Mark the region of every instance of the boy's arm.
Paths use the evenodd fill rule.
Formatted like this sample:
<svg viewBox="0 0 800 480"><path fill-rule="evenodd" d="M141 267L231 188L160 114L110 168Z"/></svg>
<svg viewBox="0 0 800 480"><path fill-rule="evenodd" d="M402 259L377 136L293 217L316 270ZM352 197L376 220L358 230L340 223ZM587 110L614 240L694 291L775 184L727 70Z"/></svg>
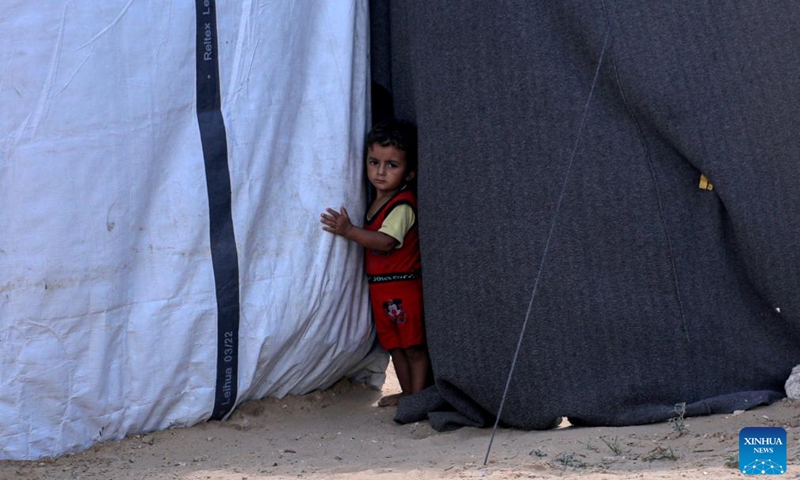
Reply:
<svg viewBox="0 0 800 480"><path fill-rule="evenodd" d="M341 207L341 212L337 212L331 208L327 208L325 213L321 214L321 221L324 230L334 234L342 236L357 243L362 246L369 249L387 252L395 248L397 244L397 240L386 234L378 232L365 230L352 224L345 207Z"/></svg>

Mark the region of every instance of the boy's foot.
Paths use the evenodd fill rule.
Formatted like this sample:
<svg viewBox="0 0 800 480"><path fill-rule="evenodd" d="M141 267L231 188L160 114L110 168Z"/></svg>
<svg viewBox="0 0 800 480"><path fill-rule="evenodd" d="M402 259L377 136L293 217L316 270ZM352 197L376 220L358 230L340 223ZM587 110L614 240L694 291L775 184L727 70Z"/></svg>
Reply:
<svg viewBox="0 0 800 480"><path fill-rule="evenodd" d="M381 407L397 406L400 400L404 395L403 393L398 393L396 394L388 395L381 398L378 402L378 406Z"/></svg>

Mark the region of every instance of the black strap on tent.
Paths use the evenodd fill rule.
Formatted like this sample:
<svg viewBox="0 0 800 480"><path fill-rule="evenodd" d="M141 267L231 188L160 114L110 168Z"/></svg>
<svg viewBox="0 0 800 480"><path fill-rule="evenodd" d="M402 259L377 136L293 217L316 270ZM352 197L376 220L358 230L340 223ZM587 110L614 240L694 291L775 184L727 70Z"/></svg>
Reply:
<svg viewBox="0 0 800 480"><path fill-rule="evenodd" d="M221 111L216 15L214 0L196 0L196 66L197 114L204 158L209 207L210 245L216 292L218 333L216 387L215 403L211 418L217 420L224 418L233 408L237 395L238 369L238 335L240 315L238 257L232 220L230 175L228 167L227 142L224 122Z"/></svg>
<svg viewBox="0 0 800 480"><path fill-rule="evenodd" d="M549 247L553 234L572 168L580 142L588 112L606 51L611 32L612 21L609 13L607 20L607 25L602 46L594 75L587 99L584 105L582 115L571 154L565 172L561 190L551 222L550 228L546 240L527 310L509 372L501 401L485 456L483 465L487 464L492 445L509 389L522 344L525 332L530 316L547 255ZM603 0L603 6L605 11L605 1Z"/></svg>

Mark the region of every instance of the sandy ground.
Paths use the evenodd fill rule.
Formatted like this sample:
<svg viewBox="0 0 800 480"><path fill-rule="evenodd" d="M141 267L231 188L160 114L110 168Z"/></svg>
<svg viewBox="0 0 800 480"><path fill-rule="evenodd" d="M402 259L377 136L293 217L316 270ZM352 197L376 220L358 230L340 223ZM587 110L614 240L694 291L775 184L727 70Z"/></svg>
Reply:
<svg viewBox="0 0 800 480"><path fill-rule="evenodd" d="M738 470L738 431L745 426L781 426L787 430L789 464L787 473L776 478L800 478L800 401L787 400L742 413L685 419L683 435L670 423L618 428L577 428L565 422L556 430L527 432L507 429L497 430L487 465L483 466L492 429L463 428L449 433L437 433L425 422L403 425L393 422L394 408L376 408L381 392L343 381L329 390L302 396L248 402L237 409L228 421L206 423L187 428L131 436L121 441L101 443L82 453L30 462L0 461L0 480L51 480L58 479L115 480L171 479L194 480L323 479L383 480L577 478L588 480L746 478ZM391 374L382 394L399 391Z"/></svg>

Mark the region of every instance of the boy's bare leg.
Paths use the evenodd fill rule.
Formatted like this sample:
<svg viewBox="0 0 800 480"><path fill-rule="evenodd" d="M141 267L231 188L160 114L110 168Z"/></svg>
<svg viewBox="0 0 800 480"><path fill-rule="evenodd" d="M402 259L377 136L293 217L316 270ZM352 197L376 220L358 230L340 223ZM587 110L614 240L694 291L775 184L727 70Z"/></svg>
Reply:
<svg viewBox="0 0 800 480"><path fill-rule="evenodd" d="M401 348L390 350L392 362L401 388L401 393L384 396L378 402L378 407L396 406L399 402L400 398L410 393L412 386L412 379L409 361L406 355L406 351Z"/></svg>
<svg viewBox="0 0 800 480"><path fill-rule="evenodd" d="M416 393L424 389L429 386L429 380L430 362L426 347L421 345L409 348L405 350L406 357L409 365L411 387L408 393Z"/></svg>

